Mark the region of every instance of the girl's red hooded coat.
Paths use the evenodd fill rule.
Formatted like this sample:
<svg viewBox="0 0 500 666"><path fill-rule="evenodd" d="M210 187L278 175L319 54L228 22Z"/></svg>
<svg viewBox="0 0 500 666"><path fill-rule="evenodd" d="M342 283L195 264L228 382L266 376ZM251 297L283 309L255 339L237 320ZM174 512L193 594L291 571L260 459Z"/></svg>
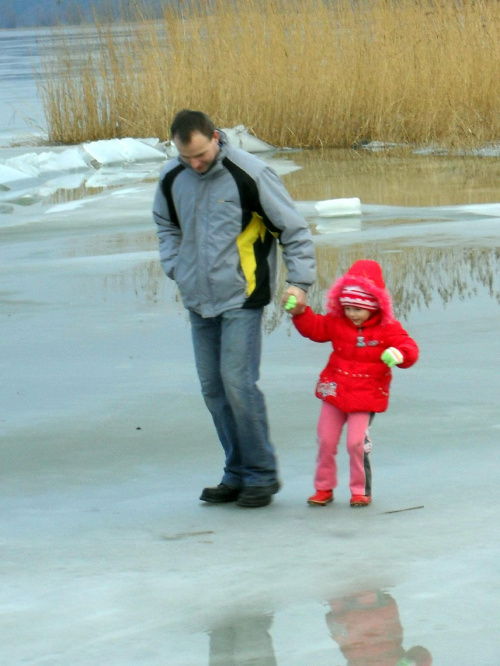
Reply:
<svg viewBox="0 0 500 666"><path fill-rule="evenodd" d="M345 413L358 412L382 412L387 409L392 372L380 358L385 348L395 347L403 354L403 360L399 368L408 368L418 360L418 346L394 317L390 295L386 290L381 267L377 262L370 260L361 260L354 263L347 273L336 281L327 294L327 315L315 314L308 306L303 314L294 316L292 321L300 334L316 342L332 342L333 350L326 366L321 373L316 389L316 396L333 404ZM377 298L380 307L359 329L345 316L339 299L342 291L347 285L357 285Z"/></svg>

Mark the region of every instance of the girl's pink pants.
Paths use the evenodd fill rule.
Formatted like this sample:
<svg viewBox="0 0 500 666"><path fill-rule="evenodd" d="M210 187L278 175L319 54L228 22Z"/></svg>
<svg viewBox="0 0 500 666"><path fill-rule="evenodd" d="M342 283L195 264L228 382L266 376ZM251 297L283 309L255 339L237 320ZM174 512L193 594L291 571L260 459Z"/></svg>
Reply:
<svg viewBox="0 0 500 666"><path fill-rule="evenodd" d="M317 428L318 442L318 451L315 480L315 490L330 490L337 487L337 469L336 458L339 442L344 424L347 423L347 449L350 461L350 490L352 495L371 495L371 471L368 446L365 447L365 439L369 442L367 435L371 414L366 412L345 413L330 403L323 401Z"/></svg>

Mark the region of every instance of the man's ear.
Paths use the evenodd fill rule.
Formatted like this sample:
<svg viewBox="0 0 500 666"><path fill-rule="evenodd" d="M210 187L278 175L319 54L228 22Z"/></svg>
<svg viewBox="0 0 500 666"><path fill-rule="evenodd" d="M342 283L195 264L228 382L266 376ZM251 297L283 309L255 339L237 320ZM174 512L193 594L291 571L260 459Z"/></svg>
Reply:
<svg viewBox="0 0 500 666"><path fill-rule="evenodd" d="M213 137L218 143L220 135L220 134L218 130L214 130Z"/></svg>

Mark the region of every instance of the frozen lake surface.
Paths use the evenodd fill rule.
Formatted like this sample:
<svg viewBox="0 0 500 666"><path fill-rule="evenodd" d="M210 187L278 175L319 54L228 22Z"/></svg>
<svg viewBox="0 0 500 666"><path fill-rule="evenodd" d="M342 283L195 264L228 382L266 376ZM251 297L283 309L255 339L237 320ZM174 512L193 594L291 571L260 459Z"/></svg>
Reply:
<svg viewBox="0 0 500 666"><path fill-rule="evenodd" d="M13 158L33 168L32 182L4 181L0 191L2 389L0 431L2 437L0 634L5 665L300 666L312 663L391 666L415 663L442 666L499 666L499 526L496 496L499 437L500 187L477 180L463 187L452 170L437 169L454 193L445 195L422 176L422 193L416 194L418 176L412 173L405 192L389 188L397 177L390 165L369 184L363 173L339 180L339 167L299 154L270 155L315 233L320 275L311 295L311 304L320 309L325 289L354 259L365 256L381 261L401 319L420 345L421 357L414 369L395 373L390 409L373 422L374 502L364 510L350 509L345 449L339 455L340 484L332 506L309 508L315 457L315 430L319 404L312 391L329 349L300 338L278 306L268 308L260 384L267 397L272 436L280 463L283 488L270 506L255 510L205 505L197 500L202 487L219 481L223 457L202 401L194 368L187 318L174 290L160 273L150 210L160 161L121 163L88 171L88 166L47 174L29 148L0 148L0 167ZM337 197L360 197L360 214L318 218L316 202ZM89 174L101 177L97 186L86 186Z"/></svg>
<svg viewBox="0 0 500 666"><path fill-rule="evenodd" d="M396 374L390 411L376 418L373 428L374 503L366 511L349 508L345 451L340 456L341 481L334 504L318 511L305 504L312 487L318 402L313 396L314 382L328 351L299 337L278 309L269 308L261 382L268 400L273 440L278 451L284 487L271 506L251 512L232 506L204 506L197 500L202 486L217 482L223 460L198 390L186 316L159 270L150 212L154 183L138 183L57 205L40 201L1 214L3 370L1 528L2 557L1 628L5 664L159 664L192 665L348 663L338 643L351 616L337 618L332 629L332 608L359 609L355 625L373 634L369 644L392 640L406 651L417 644L429 651L436 665L499 664L498 523L494 494L500 421L498 412L499 234L498 204L414 212L368 204L353 229L349 218L331 220L331 230L316 234L321 276L310 298L320 308L324 289L342 264L363 253L380 259L397 294L406 325L421 345L421 360L412 370ZM387 607L400 621L386 625ZM314 203L299 202L306 214Z"/></svg>

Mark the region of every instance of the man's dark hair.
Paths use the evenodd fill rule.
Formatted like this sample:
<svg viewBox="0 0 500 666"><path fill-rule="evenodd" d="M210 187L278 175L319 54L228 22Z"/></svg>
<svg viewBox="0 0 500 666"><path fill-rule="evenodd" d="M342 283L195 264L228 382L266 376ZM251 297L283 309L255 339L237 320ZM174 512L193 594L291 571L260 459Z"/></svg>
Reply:
<svg viewBox="0 0 500 666"><path fill-rule="evenodd" d="M205 136L209 139L213 138L214 131L217 129L211 119L204 113L200 111L195 111L187 109L183 109L176 114L171 126L170 131L172 139L176 138L181 144L189 144L193 133L198 132Z"/></svg>

